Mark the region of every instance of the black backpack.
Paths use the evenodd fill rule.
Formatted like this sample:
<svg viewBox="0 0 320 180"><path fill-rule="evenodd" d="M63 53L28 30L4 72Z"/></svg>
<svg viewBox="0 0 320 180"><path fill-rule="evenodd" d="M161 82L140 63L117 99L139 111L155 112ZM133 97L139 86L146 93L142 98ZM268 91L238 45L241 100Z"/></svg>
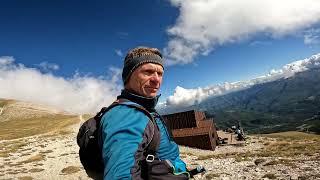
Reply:
<svg viewBox="0 0 320 180"><path fill-rule="evenodd" d="M99 131L100 123L101 119L106 112L115 106L119 105L123 102L129 102L129 100L123 99L119 99L113 103L108 107L103 107L94 117L89 119L82 124L77 135L77 144L80 146L79 153L80 160L88 176L95 179L102 179L104 168L102 157L102 151L98 141L99 141L100 132ZM123 104L137 109L141 111L148 116L150 120L154 122L152 115L145 109L141 106L134 104ZM156 150L158 142L156 142L152 136L152 139L148 149L152 152Z"/></svg>

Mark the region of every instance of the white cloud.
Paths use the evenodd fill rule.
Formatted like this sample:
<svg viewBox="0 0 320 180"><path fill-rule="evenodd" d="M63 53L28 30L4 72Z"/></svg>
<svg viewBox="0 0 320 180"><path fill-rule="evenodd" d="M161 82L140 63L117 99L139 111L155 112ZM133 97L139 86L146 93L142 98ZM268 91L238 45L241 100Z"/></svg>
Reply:
<svg viewBox="0 0 320 180"><path fill-rule="evenodd" d="M0 98L6 98L27 101L49 105L69 112L78 113L96 113L101 107L109 105L115 99L121 88L121 83L118 82L120 69L112 68L109 71L110 75L106 78L102 77L97 78L88 76L81 76L77 74L70 78L66 78L55 76L49 73L43 73L38 70L39 69L26 67L22 64L15 63L13 57L0 57Z"/></svg>
<svg viewBox="0 0 320 180"><path fill-rule="evenodd" d="M4 67L9 65L13 63L14 62L14 58L10 56L3 56L1 57L0 58L0 67Z"/></svg>
<svg viewBox="0 0 320 180"><path fill-rule="evenodd" d="M121 74L122 76L122 69L120 69L116 67L110 67L109 70L109 74L108 74L112 83L112 84L116 84L120 82L122 79Z"/></svg>
<svg viewBox="0 0 320 180"><path fill-rule="evenodd" d="M230 92L235 91L246 88L253 85L253 83L251 82L232 82L234 83L224 82L226 83L206 87L202 88L201 87L194 89L186 89L182 87L178 86L175 89L175 91L173 95L167 98L165 103L159 108L163 108L164 105L167 108L172 108L177 109L195 105L201 102L205 99L209 97L222 95Z"/></svg>
<svg viewBox="0 0 320 180"><path fill-rule="evenodd" d="M205 99L209 97L217 96L236 91L251 87L252 85L273 81L282 78L287 78L293 76L295 73L304 71L309 69L316 68L320 68L320 53L307 58L302 60L295 61L289 64L284 65L282 68L277 70L273 69L265 75L252 79L248 81L240 81L231 83L227 82L223 83L224 84L212 85L207 87L201 88L201 87L194 89L186 89L182 87L177 86L173 95L168 97L165 102L160 105L159 107L163 112L165 108L168 112L172 112L172 108L174 110L182 109L199 103Z"/></svg>
<svg viewBox="0 0 320 180"><path fill-rule="evenodd" d="M49 71L54 70L55 71L59 69L60 68L59 65L58 65L54 63L50 63L46 61L42 62L36 66L38 66L43 70L45 71Z"/></svg>
<svg viewBox="0 0 320 180"><path fill-rule="evenodd" d="M307 45L315 45L320 43L320 29L309 29L311 30L307 30L304 35L304 43Z"/></svg>
<svg viewBox="0 0 320 180"><path fill-rule="evenodd" d="M267 46L272 45L272 42L270 41L254 41L250 43L250 46Z"/></svg>
<svg viewBox="0 0 320 180"><path fill-rule="evenodd" d="M119 49L116 49L115 52L118 56L122 57L123 56L123 52Z"/></svg>
<svg viewBox="0 0 320 180"><path fill-rule="evenodd" d="M287 35L291 35L299 31L310 27L320 21L320 1L318 0L263 0L239 0L235 1L231 0L170 0L173 6L179 8L180 13L174 25L166 30L170 37L166 48L164 48L165 55L169 60L169 64L183 64L192 62L195 57L200 54L206 55L216 47L226 44L248 39L258 33L263 33L268 36L275 38L281 37Z"/></svg>

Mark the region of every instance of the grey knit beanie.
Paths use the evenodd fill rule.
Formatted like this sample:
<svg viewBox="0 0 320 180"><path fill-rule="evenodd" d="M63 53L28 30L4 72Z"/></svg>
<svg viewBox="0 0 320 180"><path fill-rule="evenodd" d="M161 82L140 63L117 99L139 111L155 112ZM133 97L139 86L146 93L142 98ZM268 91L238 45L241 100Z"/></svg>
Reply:
<svg viewBox="0 0 320 180"><path fill-rule="evenodd" d="M139 47L137 48L135 48L130 51L129 52L125 58L124 63L122 74L122 78L124 85L127 82L130 76L134 71L137 68L141 65L147 63L153 63L161 65L163 68L163 61L162 56L159 50L155 48ZM157 52L157 53L148 52L144 52L138 53L135 55L128 55L133 52L132 51L138 50L141 49L151 49Z"/></svg>

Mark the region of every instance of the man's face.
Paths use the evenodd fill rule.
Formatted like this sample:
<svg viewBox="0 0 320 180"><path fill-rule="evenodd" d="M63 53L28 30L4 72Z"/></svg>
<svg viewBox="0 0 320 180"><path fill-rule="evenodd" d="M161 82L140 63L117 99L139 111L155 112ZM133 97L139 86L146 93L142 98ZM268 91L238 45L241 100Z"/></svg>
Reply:
<svg viewBox="0 0 320 180"><path fill-rule="evenodd" d="M146 97L154 97L156 96L162 82L163 71L163 67L160 65L151 63L147 63L138 67L131 75L126 85L125 84L125 88L134 92L138 94L139 95Z"/></svg>

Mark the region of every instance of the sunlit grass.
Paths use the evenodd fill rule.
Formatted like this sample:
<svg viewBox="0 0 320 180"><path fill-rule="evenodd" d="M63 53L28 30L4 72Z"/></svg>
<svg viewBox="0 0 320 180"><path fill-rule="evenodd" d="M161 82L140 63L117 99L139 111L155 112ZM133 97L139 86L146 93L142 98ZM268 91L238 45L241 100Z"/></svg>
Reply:
<svg viewBox="0 0 320 180"><path fill-rule="evenodd" d="M0 122L0 140L7 140L25 137L41 134L51 132L53 131L62 132L62 134L66 134L63 131L65 128L76 123L79 123L79 119L77 116L65 115L56 115L54 116L50 116L46 118L45 117L39 118L22 120L16 119L12 119L8 121L2 122Z"/></svg>
<svg viewBox="0 0 320 180"><path fill-rule="evenodd" d="M46 159L45 155L43 154L38 154L34 155L25 160L16 162L15 163L9 162L5 163L6 166L13 167L22 167L22 165L32 163L37 163L43 161L47 160Z"/></svg>
<svg viewBox="0 0 320 180"><path fill-rule="evenodd" d="M262 178L273 179L277 179L277 176L276 175L272 173L267 173L269 174L265 174Z"/></svg>
<svg viewBox="0 0 320 180"><path fill-rule="evenodd" d="M45 160L45 155L41 154L36 154L38 155L35 155L27 159L28 160L21 161L15 164L16 165L31 163Z"/></svg>
<svg viewBox="0 0 320 180"><path fill-rule="evenodd" d="M86 120L93 117L95 116L91 114L83 114L82 116L84 120Z"/></svg>
<svg viewBox="0 0 320 180"><path fill-rule="evenodd" d="M311 134L300 132L295 132L291 131L291 132L276 133L264 135L266 137L275 138L277 141L272 142L268 144L266 144L265 148L259 154L259 155L264 157L275 156L282 156L287 157L301 155L305 155L309 156L314 154L316 153L320 153L320 135Z"/></svg>
<svg viewBox="0 0 320 180"><path fill-rule="evenodd" d="M0 108L11 103L16 102L13 100L4 99L0 98Z"/></svg>
<svg viewBox="0 0 320 180"><path fill-rule="evenodd" d="M220 177L220 174L214 173L209 173L207 174L206 174L205 178L209 180Z"/></svg>
<svg viewBox="0 0 320 180"><path fill-rule="evenodd" d="M61 173L66 174L72 174L77 172L80 171L80 168L75 166L69 166L67 167L62 169L61 172Z"/></svg>
<svg viewBox="0 0 320 180"><path fill-rule="evenodd" d="M305 140L309 140L316 141L320 142L320 135L306 133L302 132L294 131L289 131L287 132L275 133L262 135L262 136L285 140L300 140L298 141Z"/></svg>
<svg viewBox="0 0 320 180"><path fill-rule="evenodd" d="M31 173L40 172L46 170L42 168L33 168L28 171Z"/></svg>
<svg viewBox="0 0 320 180"><path fill-rule="evenodd" d="M16 140L15 141L11 141L3 142L0 143L0 157L5 158L10 156L10 153L16 153L16 152L29 144L29 142L21 140L22 141Z"/></svg>
<svg viewBox="0 0 320 180"><path fill-rule="evenodd" d="M23 177L18 177L19 180L32 180L34 178L30 176L21 176Z"/></svg>
<svg viewBox="0 0 320 180"><path fill-rule="evenodd" d="M263 165L265 166L269 166L276 165L280 164L288 166L295 168L298 167L294 164L294 160L286 159L280 159L276 160L273 160L268 162Z"/></svg>
<svg viewBox="0 0 320 180"><path fill-rule="evenodd" d="M285 132L281 133L277 133L264 135L263 136L269 138L265 138L265 142L259 142L264 144L264 148L260 149L256 151L248 152L230 152L218 154L210 152L206 154L201 153L197 156L197 160L218 159L230 158L234 158L236 162L249 161L254 159L258 159L260 157L283 157L287 158L294 157L301 155L308 156L313 156L320 153L320 135L311 134L299 132ZM284 159L271 162L267 165L282 164L290 166L295 166L293 162L287 159ZM191 153L186 150L182 153L185 155Z"/></svg>

